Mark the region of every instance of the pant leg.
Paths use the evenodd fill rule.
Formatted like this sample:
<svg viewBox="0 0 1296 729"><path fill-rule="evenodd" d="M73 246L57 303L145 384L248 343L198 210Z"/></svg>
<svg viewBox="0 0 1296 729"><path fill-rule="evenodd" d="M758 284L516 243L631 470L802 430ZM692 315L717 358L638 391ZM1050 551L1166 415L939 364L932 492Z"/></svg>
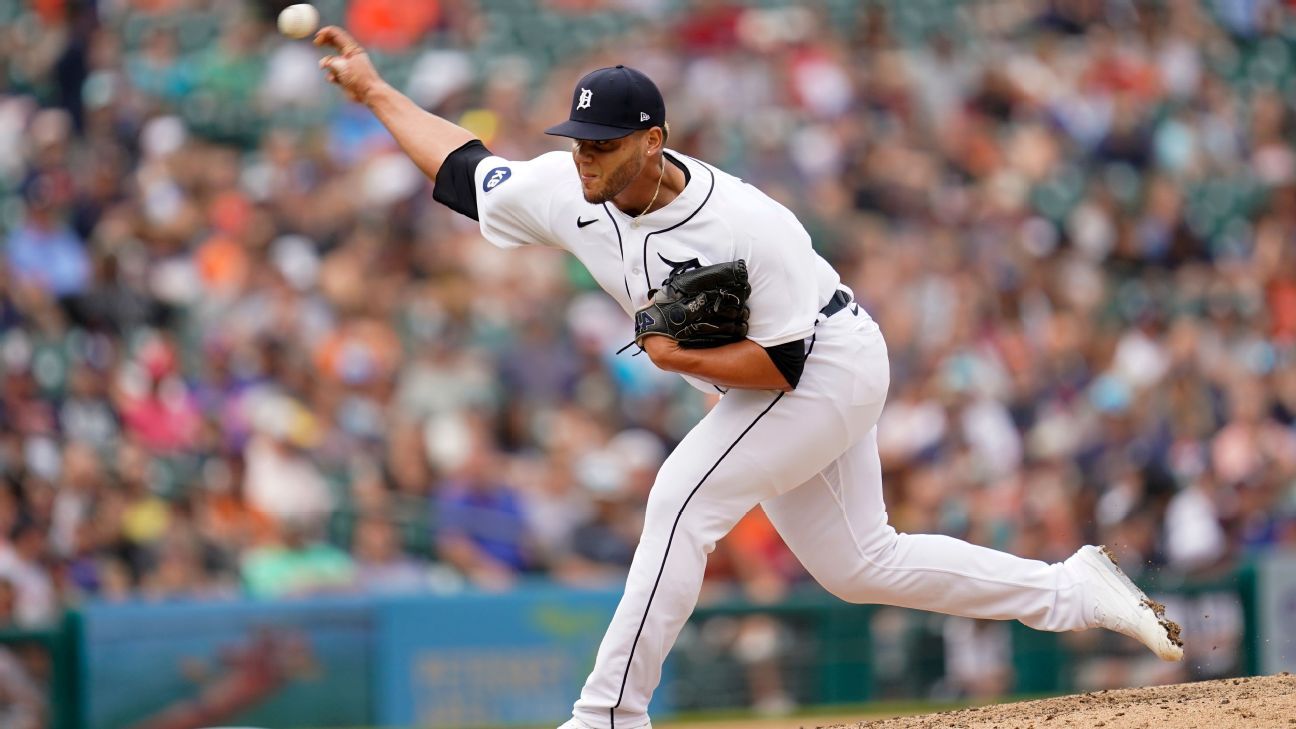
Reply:
<svg viewBox="0 0 1296 729"><path fill-rule="evenodd" d="M687 435L662 466L649 496L644 529L629 572L625 592L600 647L595 666L572 713L594 729L629 729L647 725L647 705L660 679L661 665L697 601L707 556L738 520L757 504L805 481L837 459L851 445L852 435L844 423L841 403L852 400L839 394L852 386L856 367L839 363L845 343L812 350L806 373L797 389L787 394L733 390Z"/></svg>
<svg viewBox="0 0 1296 729"><path fill-rule="evenodd" d="M648 726L647 706L660 678L662 663L697 601L707 557L718 540L762 498L759 491L742 484L745 460L740 449L780 398L766 394L763 408L747 413L748 408L722 407L739 399L726 397L675 449L659 471L648 500L643 531L628 574L625 590L597 653L595 664L572 714L591 727L599 729L630 729Z"/></svg>
<svg viewBox="0 0 1296 729"><path fill-rule="evenodd" d="M1088 627L1084 616L1082 587L1065 565L1025 559L944 536L899 534L887 523L875 427L831 465L795 489L761 504L779 533L807 569L828 591L849 602L886 604L983 619L1016 619L1033 628L1051 631L1079 630Z"/></svg>
<svg viewBox="0 0 1296 729"><path fill-rule="evenodd" d="M643 533L631 565L624 594L597 654L596 662L572 714L593 729L634 729L648 725L647 706L660 679L662 662L696 603L708 553L744 514L759 503L801 484L831 465L877 420L890 382L885 343L875 323L857 307L818 325L797 389L785 394L732 389L675 449L660 470L649 497Z"/></svg>

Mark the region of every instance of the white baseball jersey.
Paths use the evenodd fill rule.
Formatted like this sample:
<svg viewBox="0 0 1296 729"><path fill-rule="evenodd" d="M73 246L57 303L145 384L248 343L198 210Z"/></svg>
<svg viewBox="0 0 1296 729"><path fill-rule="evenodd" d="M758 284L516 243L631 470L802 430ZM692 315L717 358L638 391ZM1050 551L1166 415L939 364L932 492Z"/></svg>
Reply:
<svg viewBox="0 0 1296 729"><path fill-rule="evenodd" d="M630 569L625 591L567 728L634 729L650 726L647 710L666 655L698 599L707 554L744 514L759 504L804 566L828 590L848 601L900 605L977 618L1016 619L1043 630L1075 630L1097 624L1075 567L1023 559L942 536L897 534L887 523L876 443L876 426L890 381L886 347L877 325L858 305L820 313L840 286L838 274L813 251L808 235L791 212L742 181L684 155L669 153L691 173L679 197L637 220L610 204L592 205L584 200L571 154L556 151L522 163L487 156L474 170L477 208L483 236L502 247L535 244L565 248L580 259L605 291L632 315L673 270L745 259L751 284L749 338L766 347L806 339L806 366L793 392L731 389L674 450L661 468L649 496L643 532ZM715 392L709 384L690 380L705 391Z"/></svg>
<svg viewBox="0 0 1296 729"><path fill-rule="evenodd" d="M817 313L839 287L839 274L813 250L808 234L790 211L745 182L680 153L667 152L689 170L689 181L676 200L635 220L610 203L595 205L585 202L570 152L550 152L527 162L510 162L494 156L480 162L476 171L478 212L483 236L498 246L545 245L567 249L585 265L599 284L630 315L648 303L649 290L659 288L671 271L745 259L752 288L748 337L765 348L810 337ZM685 377L697 388L714 394L711 384Z"/></svg>

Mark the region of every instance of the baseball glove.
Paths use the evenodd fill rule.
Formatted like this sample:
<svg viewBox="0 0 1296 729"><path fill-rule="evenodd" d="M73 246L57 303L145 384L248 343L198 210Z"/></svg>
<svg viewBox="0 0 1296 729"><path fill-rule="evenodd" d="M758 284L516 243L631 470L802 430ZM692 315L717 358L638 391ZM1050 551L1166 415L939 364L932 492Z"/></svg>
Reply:
<svg viewBox="0 0 1296 729"><path fill-rule="evenodd" d="M663 283L662 288L651 293L650 303L636 312L635 343L642 348L645 336L664 335L677 341L683 348L713 348L745 339L749 312L746 302L751 291L745 261L741 260L701 267L671 275Z"/></svg>

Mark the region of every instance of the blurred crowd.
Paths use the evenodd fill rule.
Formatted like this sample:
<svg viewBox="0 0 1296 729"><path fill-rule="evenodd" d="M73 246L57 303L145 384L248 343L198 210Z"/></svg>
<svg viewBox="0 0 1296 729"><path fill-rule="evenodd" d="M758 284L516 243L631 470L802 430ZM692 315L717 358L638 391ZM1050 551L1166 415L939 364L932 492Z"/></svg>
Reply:
<svg viewBox="0 0 1296 729"><path fill-rule="evenodd" d="M636 544L644 500L660 461L709 405L680 381L619 349L633 326L571 258L545 250L500 251L481 241L474 223L434 203L427 182L364 109L345 103L316 70L317 50L272 32L279 4L207 0L0 0L0 585L8 625L40 626L81 600L486 587L498 590L531 578L618 585ZM1112 544L1128 566L1208 572L1264 550L1296 547L1296 82L1296 17L1278 0L765 3L581 0L409 3L319 2L327 20L352 26L396 84L427 108L476 131L497 155L526 159L562 144L540 131L565 114L571 83L589 68L625 61L651 74L666 95L673 147L741 176L791 207L885 332L893 361L891 398L878 428L891 520L900 531L945 533L1031 557L1060 561L1086 541ZM757 511L715 553L711 586L771 601L805 577ZM558 29L616 16L564 48L492 25L523 9Z"/></svg>

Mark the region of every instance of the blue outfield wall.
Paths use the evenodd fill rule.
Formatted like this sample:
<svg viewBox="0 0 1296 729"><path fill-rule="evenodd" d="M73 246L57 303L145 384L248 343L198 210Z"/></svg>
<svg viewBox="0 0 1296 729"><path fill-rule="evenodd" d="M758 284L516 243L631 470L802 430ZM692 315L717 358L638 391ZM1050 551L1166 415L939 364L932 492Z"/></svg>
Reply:
<svg viewBox="0 0 1296 729"><path fill-rule="evenodd" d="M307 602L260 603L250 601L100 604L88 606L81 613L82 644L80 682L82 725L90 729L164 728L198 712L201 719L188 725L313 726L355 726L369 724L373 716L374 635L377 615L370 600L315 600Z"/></svg>
<svg viewBox="0 0 1296 729"><path fill-rule="evenodd" d="M598 643L619 599L619 591L583 591L537 583L503 594L422 595L399 597L336 597L274 602L252 601L90 604L68 623L66 665L77 665L75 686L52 694L77 697L69 712L59 712L59 729L175 729L198 726L253 726L281 729L372 726L450 729L555 724L566 717L592 664ZM819 592L794 596L776 605L718 604L700 609L673 657L652 708L660 719L684 709L750 706L746 666L735 660L733 637L742 618L756 612L778 618L784 686L804 705L926 695L944 674L938 628L926 614L848 605ZM1296 554L1276 554L1228 573L1194 581L1160 573L1147 585L1183 624L1190 678L1199 679L1296 669ZM1105 648L1100 634L1086 646L1072 646L1061 636L1022 629L1014 631L1011 646L1017 692L1064 692L1076 690L1085 663L1131 654L1123 639Z"/></svg>
<svg viewBox="0 0 1296 729"><path fill-rule="evenodd" d="M185 716L200 716L199 725L241 725L271 727L350 727L368 725L441 729L555 722L568 716L620 593L536 586L499 595L326 598L281 602L247 601L93 604L83 609L80 690L83 724L88 729L166 729ZM670 709L657 701L653 709L666 716Z"/></svg>
<svg viewBox="0 0 1296 729"><path fill-rule="evenodd" d="M440 600L418 597L382 601L378 611L376 650L377 686L376 722L382 726L457 727L556 724L569 717L572 705L591 667L600 640L619 599L620 592L580 591L557 587L539 587L498 595L469 595ZM669 708L656 701L653 709L664 716Z"/></svg>

